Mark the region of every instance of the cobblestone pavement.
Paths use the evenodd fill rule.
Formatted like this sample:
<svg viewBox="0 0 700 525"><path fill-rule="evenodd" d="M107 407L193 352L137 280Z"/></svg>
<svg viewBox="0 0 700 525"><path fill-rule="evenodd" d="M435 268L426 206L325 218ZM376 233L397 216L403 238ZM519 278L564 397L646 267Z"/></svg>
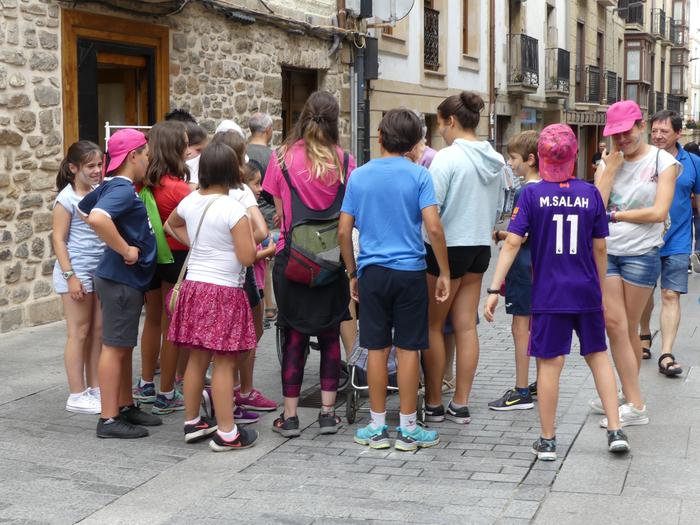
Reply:
<svg viewBox="0 0 700 525"><path fill-rule="evenodd" d="M695 368L676 381L659 376L654 362L643 363L642 380L653 422L648 426L628 430L635 451L626 458L610 458L605 450L605 436L586 405L595 390L585 362L574 352L563 372L557 436L560 459L552 463L535 463L529 447L538 434L537 411L490 412L485 405L513 384L513 350L508 317L500 311L495 324L480 324L481 358L470 404L473 417L470 425L440 424L441 444L415 453L369 450L351 442L355 425L346 424L336 436L317 435L316 408L301 408L302 437L287 441L269 430L274 414L267 414L258 425L260 442L251 449L225 454L212 454L206 444L184 445L181 414L167 416L149 438L127 442L95 439L95 416L74 415L63 411L66 391L62 360L64 326L60 323L4 334L0 358L0 521L22 523L193 523L233 522L306 524L337 523L546 523L697 523L700 481L700 416L693 405L700 396L700 373ZM686 367L699 364L695 346L700 309L697 304L700 276L694 276L690 295L684 297L684 317L675 354ZM256 367L257 387L280 398L279 373L272 329L263 338ZM313 351L307 366L306 388L314 386L319 359ZM398 413L390 413L389 425L398 424ZM654 355L659 356L659 341L654 342Z"/></svg>

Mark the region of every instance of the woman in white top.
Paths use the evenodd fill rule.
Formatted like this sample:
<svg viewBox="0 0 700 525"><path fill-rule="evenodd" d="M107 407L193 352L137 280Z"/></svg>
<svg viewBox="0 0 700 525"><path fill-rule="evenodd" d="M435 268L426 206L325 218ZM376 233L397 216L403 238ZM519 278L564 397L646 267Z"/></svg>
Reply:
<svg viewBox="0 0 700 525"><path fill-rule="evenodd" d="M606 329L624 397L620 396L620 421L622 426L647 424L649 420L640 390L638 374L642 358L639 325L642 312L660 275L661 265L659 253L680 167L679 163L668 153L646 143L644 139L646 127L640 108L634 101L625 100L608 107L604 136L612 136L612 153L604 153L596 173L596 184L607 207L610 221L610 234L607 239L608 259L607 276L603 285L603 298L606 321ZM599 399L592 402L593 409L602 413ZM600 424L608 424L605 418Z"/></svg>

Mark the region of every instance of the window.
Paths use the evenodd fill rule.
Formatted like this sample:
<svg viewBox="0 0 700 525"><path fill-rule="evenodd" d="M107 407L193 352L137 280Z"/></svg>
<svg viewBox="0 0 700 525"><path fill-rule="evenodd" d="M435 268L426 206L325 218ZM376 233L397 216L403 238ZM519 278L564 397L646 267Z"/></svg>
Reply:
<svg viewBox="0 0 700 525"><path fill-rule="evenodd" d="M470 50L469 47L469 32L468 28L469 20L469 0L463 0L462 3L462 54L468 55Z"/></svg>
<svg viewBox="0 0 700 525"><path fill-rule="evenodd" d="M627 49L627 81L637 81L641 80L641 49Z"/></svg>
<svg viewBox="0 0 700 525"><path fill-rule="evenodd" d="M433 0L425 0L424 9L424 67L429 70L437 71L440 67L439 32L439 18L440 12L433 8Z"/></svg>
<svg viewBox="0 0 700 525"><path fill-rule="evenodd" d="M636 101L637 99L638 92L638 88L637 84L627 84L626 87L626 99Z"/></svg>

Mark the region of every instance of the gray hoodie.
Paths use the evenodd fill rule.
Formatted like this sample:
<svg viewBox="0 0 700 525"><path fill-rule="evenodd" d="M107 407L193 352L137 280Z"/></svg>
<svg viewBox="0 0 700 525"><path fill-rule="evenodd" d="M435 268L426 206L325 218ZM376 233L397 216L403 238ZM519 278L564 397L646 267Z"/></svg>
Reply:
<svg viewBox="0 0 700 525"><path fill-rule="evenodd" d="M429 169L432 178L440 214L446 237L447 246L471 246L490 245L494 226L503 192L503 180L502 173L505 163L502 155L496 152L487 141L469 141L457 138L452 145L437 152Z"/></svg>

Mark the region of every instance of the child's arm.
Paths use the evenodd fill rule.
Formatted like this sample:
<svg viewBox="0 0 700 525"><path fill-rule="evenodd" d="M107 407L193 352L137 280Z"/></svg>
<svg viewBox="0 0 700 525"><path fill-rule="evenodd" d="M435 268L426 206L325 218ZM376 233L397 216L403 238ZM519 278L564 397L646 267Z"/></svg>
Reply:
<svg viewBox="0 0 700 525"><path fill-rule="evenodd" d="M499 256L498 261L489 289L496 290L500 289L501 284L504 280L514 261L523 243L523 237L511 232L509 232ZM495 293L489 293L486 304L484 308L484 315L488 322L493 322L494 318L495 309L498 303L499 295Z"/></svg>
<svg viewBox="0 0 700 525"><path fill-rule="evenodd" d="M352 239L352 232L355 221L353 216L345 212L341 212L339 221L338 232L338 237L341 253L345 266L347 272L350 277L350 287L352 299L359 302L358 285L356 271L357 271Z"/></svg>
<svg viewBox="0 0 700 525"><path fill-rule="evenodd" d="M606 278L607 266L607 247L605 238L594 238L593 243L594 258L599 276L599 280L602 288L603 283Z"/></svg>
<svg viewBox="0 0 700 525"><path fill-rule="evenodd" d="M442 303L449 297L450 291L450 274L445 237L437 206L432 205L422 209L422 214L423 222L425 227L440 270L436 286L435 298L438 303Z"/></svg>
<svg viewBox="0 0 700 525"><path fill-rule="evenodd" d="M276 245L271 238L269 245L261 250L257 251L256 256L256 261L263 260L273 256L275 253Z"/></svg>
<svg viewBox="0 0 700 525"><path fill-rule="evenodd" d="M164 229L167 234L176 239L180 243L190 247L190 242L186 227L186 222L181 218L177 212L177 207L171 213L164 225Z"/></svg>
<svg viewBox="0 0 700 525"><path fill-rule="evenodd" d="M52 243L55 254L62 272L72 271L72 266L67 247L67 240L69 235L72 215L60 203L56 203L53 212L53 226ZM82 284L75 274L66 281L71 298L77 301L81 301L86 293Z"/></svg>
<svg viewBox="0 0 700 525"><path fill-rule="evenodd" d="M113 250L121 255L124 259L125 264L132 265L137 262L139 255L139 249L133 246L130 246L120 234L111 218L105 213L99 209L95 209L89 213L87 221L100 238Z"/></svg>
<svg viewBox="0 0 700 525"><path fill-rule="evenodd" d="M255 242L258 243L262 242L269 234L267 224L257 205L248 208L247 211L249 215Z"/></svg>
<svg viewBox="0 0 700 525"><path fill-rule="evenodd" d="M674 164L659 174L656 195L653 206L649 207L615 212L614 217L616 222L622 221L639 224L664 222L667 218L674 195L676 182L678 171L678 166Z"/></svg>

